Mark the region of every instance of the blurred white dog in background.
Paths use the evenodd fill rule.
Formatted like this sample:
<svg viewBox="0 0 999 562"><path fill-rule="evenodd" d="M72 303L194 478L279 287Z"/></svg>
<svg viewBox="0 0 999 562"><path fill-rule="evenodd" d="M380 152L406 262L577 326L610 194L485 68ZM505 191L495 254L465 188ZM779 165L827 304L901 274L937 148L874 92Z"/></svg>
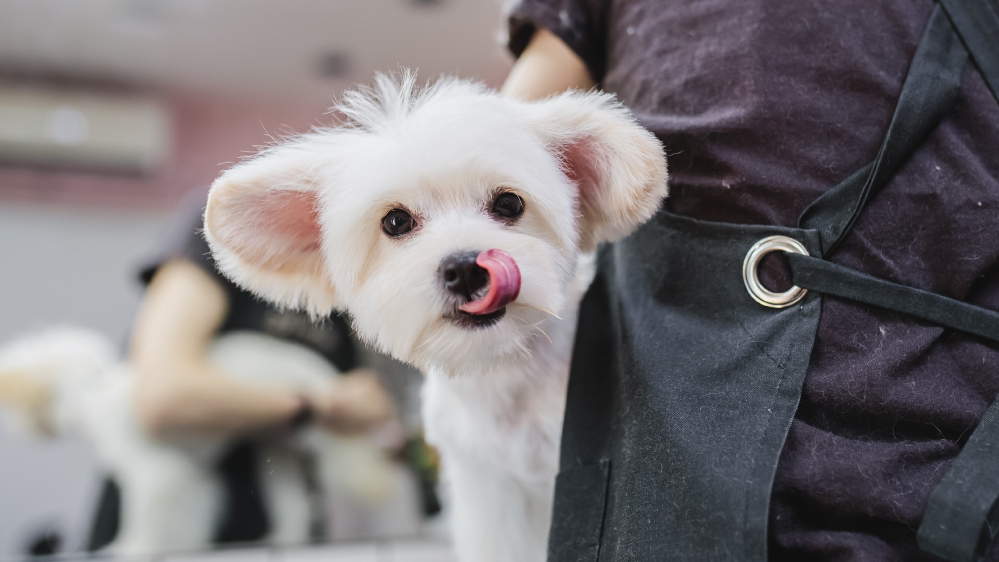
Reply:
<svg viewBox="0 0 999 562"><path fill-rule="evenodd" d="M463 562L536 562L544 561L568 372L579 301L592 277L592 267L582 267L598 243L623 237L654 214L666 192L666 166L661 144L608 94L574 92L531 103L512 100L470 82L446 79L418 93L411 73L398 80L380 76L375 89L350 92L335 109L348 117L347 126L321 130L281 143L226 171L211 187L204 230L220 268L237 283L272 301L326 315L333 308L347 310L359 335L384 351L425 371L423 412L427 439L440 449L452 500L452 535Z"/></svg>
<svg viewBox="0 0 999 562"><path fill-rule="evenodd" d="M21 338L0 347L0 402L11 426L36 436L79 436L89 441L121 489L121 529L108 551L122 556L208 548L221 512L222 486L215 468L228 440L206 435L163 440L148 436L137 421L132 400L134 377L103 335L87 329L64 327ZM304 450L315 456L318 486L364 502L378 502L393 494L397 484L396 469L380 450L364 439L340 437L322 429L305 427L299 430L276 431L258 438L260 449L263 501L270 523L269 544L303 544L308 542L313 513L301 457ZM340 375L329 362L308 348L257 333L235 332L218 337L209 349L209 359L222 373L247 383L281 385L306 393L327 392Z"/></svg>

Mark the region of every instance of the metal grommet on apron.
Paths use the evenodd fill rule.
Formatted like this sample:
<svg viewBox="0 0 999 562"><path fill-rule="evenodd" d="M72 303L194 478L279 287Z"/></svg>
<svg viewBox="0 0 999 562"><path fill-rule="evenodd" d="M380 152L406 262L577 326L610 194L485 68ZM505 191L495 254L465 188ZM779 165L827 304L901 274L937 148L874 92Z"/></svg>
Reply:
<svg viewBox="0 0 999 562"><path fill-rule="evenodd" d="M779 251L804 255L809 255L804 246L796 240L787 236L773 235L762 239L752 246L746 255L742 270L743 281L751 297L758 303L771 308L783 308L795 304L805 296L807 290L796 285L781 293L776 293L769 290L761 283L758 274L758 267L763 257L772 252Z"/></svg>
<svg viewBox="0 0 999 562"><path fill-rule="evenodd" d="M875 159L814 201L802 214L797 228L705 222L661 211L629 237L600 251L598 274L582 302L570 376L549 546L549 562L673 561L692 562L764 562L767 558L767 525L771 488L780 453L797 407L816 334L823 293L876 306L999 342L999 313L942 296L882 280L827 261L867 205L937 125L956 99L969 52L995 96L999 90L999 17L989 0L938 0L919 43L890 124ZM993 404L931 496L916 538L921 548L955 562L972 562L991 541L990 519L999 507L999 404ZM755 265L770 250L785 251L797 291L776 295L759 285Z"/></svg>

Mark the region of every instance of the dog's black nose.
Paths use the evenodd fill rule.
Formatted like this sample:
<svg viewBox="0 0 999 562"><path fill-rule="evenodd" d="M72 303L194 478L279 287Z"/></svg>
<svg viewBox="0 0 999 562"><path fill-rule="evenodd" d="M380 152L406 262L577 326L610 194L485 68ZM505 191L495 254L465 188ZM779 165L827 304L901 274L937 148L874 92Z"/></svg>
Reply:
<svg viewBox="0 0 999 562"><path fill-rule="evenodd" d="M453 294L469 301L474 299L473 295L489 283L489 272L475 263L479 252L470 252L461 254L454 254L443 259L439 269L444 288Z"/></svg>

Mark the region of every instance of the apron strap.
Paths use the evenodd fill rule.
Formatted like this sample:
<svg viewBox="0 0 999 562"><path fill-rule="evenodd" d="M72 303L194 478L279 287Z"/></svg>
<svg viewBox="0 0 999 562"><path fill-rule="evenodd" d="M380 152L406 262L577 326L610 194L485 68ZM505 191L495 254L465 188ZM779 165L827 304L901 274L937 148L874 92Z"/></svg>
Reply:
<svg viewBox="0 0 999 562"><path fill-rule="evenodd" d="M999 103L999 14L991 0L938 0L943 8L965 46L969 51L984 80L995 98Z"/></svg>
<svg viewBox="0 0 999 562"><path fill-rule="evenodd" d="M869 200L882 189L928 134L933 131L951 107L959 91L964 67L968 58L968 53L955 34L949 21L939 5L935 5L930 19L909 69L893 116L879 152L874 161L819 197L806 208L799 220L800 229L818 230L823 256L829 255L849 232Z"/></svg>
<svg viewBox="0 0 999 562"><path fill-rule="evenodd" d="M927 507L917 533L917 542L920 548L952 562L973 562L985 556L999 529L999 443L999 408L995 402L989 408L946 474L930 495Z"/></svg>
<svg viewBox="0 0 999 562"><path fill-rule="evenodd" d="M942 480L932 492L917 534L917 541L921 549L954 562L972 562L985 556L999 531L999 401L994 401ZM999 15L991 0L939 0L942 6L964 44L967 48L995 99L999 102ZM965 319L971 321L971 314Z"/></svg>
<svg viewBox="0 0 999 562"><path fill-rule="evenodd" d="M793 281L797 286L817 292L883 308L908 315L935 324L991 340L999 344L999 312L994 311L954 299L876 278L828 261L795 253L784 253L789 263ZM994 472L999 480L999 462L996 462Z"/></svg>

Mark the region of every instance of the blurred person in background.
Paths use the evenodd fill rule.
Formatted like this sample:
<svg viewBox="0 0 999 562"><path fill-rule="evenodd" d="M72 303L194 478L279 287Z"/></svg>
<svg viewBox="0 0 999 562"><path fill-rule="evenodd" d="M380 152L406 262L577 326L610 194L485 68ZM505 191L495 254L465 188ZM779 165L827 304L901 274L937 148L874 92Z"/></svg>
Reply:
<svg viewBox="0 0 999 562"><path fill-rule="evenodd" d="M260 476L254 446L244 438L255 432L315 423L341 434L361 434L393 421L394 403L372 370L358 366L358 346L345 319L337 315L314 321L305 312L276 309L235 286L217 271L200 229L206 192L197 190L186 197L180 211L180 225L159 258L139 275L148 286L134 322L128 356L136 374L135 407L138 419L152 435L163 437L180 434L209 432L233 437L234 443L217 465L226 490L223 513L215 533L216 543L247 542L263 538L269 528L259 489ZM307 347L322 356L344 374L335 393L324 396L307 396L284 389L247 385L223 376L207 361L206 350L217 335L236 330L258 332ZM116 484L109 479L104 485L88 548L95 551L113 540L119 528L120 497Z"/></svg>

